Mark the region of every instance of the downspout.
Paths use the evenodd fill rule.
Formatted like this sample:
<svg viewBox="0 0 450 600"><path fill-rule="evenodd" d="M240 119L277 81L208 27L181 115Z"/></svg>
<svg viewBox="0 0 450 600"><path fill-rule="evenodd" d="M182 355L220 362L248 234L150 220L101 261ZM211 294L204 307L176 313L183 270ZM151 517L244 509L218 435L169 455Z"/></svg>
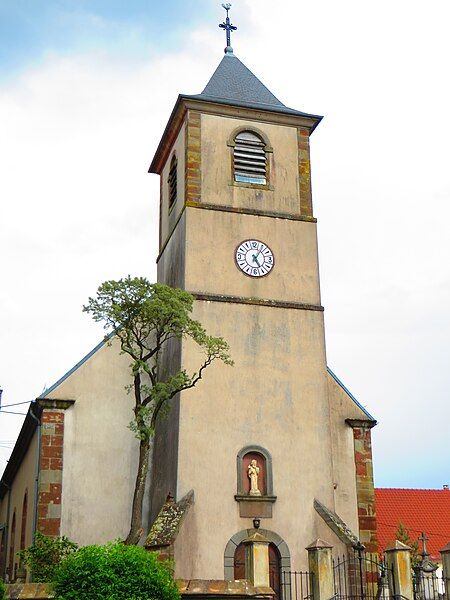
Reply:
<svg viewBox="0 0 450 600"><path fill-rule="evenodd" d="M5 556L3 574L3 580L6 581L6 576L8 565L9 545L10 515L11 493L11 487L3 481L3 485L8 488L8 492L7 515L6 526L5 539L6 537L5 544Z"/></svg>
<svg viewBox="0 0 450 600"><path fill-rule="evenodd" d="M33 412L33 406L37 406L37 402L33 402L30 406L30 414L37 424L37 450L35 458L35 473L34 496L33 519L32 530L33 540L34 544L37 527L38 507L39 482L40 470L41 441L41 423L40 419Z"/></svg>

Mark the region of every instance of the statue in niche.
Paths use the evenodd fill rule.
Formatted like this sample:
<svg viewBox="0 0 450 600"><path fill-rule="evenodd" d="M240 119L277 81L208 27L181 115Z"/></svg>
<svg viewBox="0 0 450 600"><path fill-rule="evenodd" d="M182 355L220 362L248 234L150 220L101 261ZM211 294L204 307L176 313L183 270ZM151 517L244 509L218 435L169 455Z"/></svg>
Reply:
<svg viewBox="0 0 450 600"><path fill-rule="evenodd" d="M261 492L258 487L258 478L260 469L257 464L257 462L254 458L248 465L248 476L250 480L250 487L249 496L261 496Z"/></svg>

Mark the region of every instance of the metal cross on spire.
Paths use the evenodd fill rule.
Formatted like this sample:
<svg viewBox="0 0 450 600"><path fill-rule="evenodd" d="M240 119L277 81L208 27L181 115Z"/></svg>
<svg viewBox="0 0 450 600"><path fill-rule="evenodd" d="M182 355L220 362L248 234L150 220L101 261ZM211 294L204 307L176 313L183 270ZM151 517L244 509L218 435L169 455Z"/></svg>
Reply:
<svg viewBox="0 0 450 600"><path fill-rule="evenodd" d="M229 10L231 7L231 3L223 3L222 6L226 11L226 19L223 23L219 24L219 28L225 29L226 33L226 41L227 45L225 49L225 53L233 53L233 50L231 46L231 32L236 30L237 27L231 24L229 17Z"/></svg>

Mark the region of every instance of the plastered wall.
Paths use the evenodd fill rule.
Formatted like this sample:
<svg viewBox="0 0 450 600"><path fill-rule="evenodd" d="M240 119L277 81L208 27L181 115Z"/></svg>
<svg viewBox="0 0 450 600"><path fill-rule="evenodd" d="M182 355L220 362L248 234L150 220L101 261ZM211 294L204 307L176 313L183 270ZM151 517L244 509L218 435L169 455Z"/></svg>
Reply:
<svg viewBox="0 0 450 600"><path fill-rule="evenodd" d="M131 380L129 373L129 358L119 354L119 347L116 341L110 346L104 345L50 394L48 398L73 399L76 403L65 411L63 463L61 533L82 545L105 542L124 537L128 533L138 454L138 442L127 427L132 418L133 397L127 394L124 388ZM148 514L148 507L144 514Z"/></svg>
<svg viewBox="0 0 450 600"><path fill-rule="evenodd" d="M14 546L15 552L20 551L22 524L22 512L25 493L27 491L27 514L25 530L25 548L32 543L33 531L33 515L35 492L35 483L36 463L37 441L37 430L33 437L12 484L11 488L9 521L8 534L8 552L6 558L6 565L8 566L10 562L11 536L12 532L11 528L14 512L16 515L16 523L14 541ZM0 522L3 524L7 522L8 504L8 491L2 500L0 510ZM14 564L19 564L19 559L16 555L14 558Z"/></svg>
<svg viewBox="0 0 450 600"><path fill-rule="evenodd" d="M273 461L274 504L272 518L263 519L262 527L281 536L290 549L292 570L306 570L307 562L306 546L319 537L334 545L336 553L344 553L345 546L314 510L314 498L339 514L356 533L358 528L352 430L344 419L362 413L327 374L323 314L321 309L316 229L309 202L303 201L309 212L302 214L300 196L309 192L309 151L297 127L205 114L200 115L201 192L199 202L189 202L158 264L158 281L178 281L186 290L207 296L195 303L194 315L212 335L222 335L230 344L234 367L214 363L194 389L182 393L168 421L160 430L162 439L173 441L157 455L160 468L175 475L177 500L194 488L195 501L175 543L176 576L183 578L222 578L224 573L224 550L233 535L252 526L252 518L241 518L236 495L236 454L246 445L259 445L270 451ZM269 182L267 187L234 185L232 174L232 149L229 144L238 129L252 129L260 132L270 146L268 161ZM238 270L234 257L236 247L246 239L259 239L271 247L276 264L268 277L250 278ZM193 373L203 358L193 343L184 341L176 363ZM222 296L232 296L234 302L218 301ZM263 306L265 301L285 304L281 306ZM156 477L154 485L161 487L162 477ZM299 169L299 155L305 164ZM305 181L300 180L303 167Z"/></svg>
<svg viewBox="0 0 450 600"><path fill-rule="evenodd" d="M314 223L303 222L259 216L198 209L187 207L186 212L186 264L185 287L190 291L202 292L306 303L316 305L320 304L320 296L317 251L316 228ZM258 278L254 278L244 275L235 265L235 249L245 239L258 239L269 245L274 255L275 265L269 276Z"/></svg>
<svg viewBox="0 0 450 600"><path fill-rule="evenodd" d="M328 373L328 389L330 404L332 435L333 459L335 510L357 536L359 532L354 451L353 430L344 420L351 418L358 419L367 417L332 377Z"/></svg>
<svg viewBox="0 0 450 600"><path fill-rule="evenodd" d="M240 119L203 114L201 118L202 178L202 201L214 204L231 206L236 208L263 209L282 213L300 215L298 151L297 128L267 123L247 121ZM262 132L266 137L273 151L268 153L270 190L258 189L233 185L232 168L232 149L228 144L234 133L238 128L246 128Z"/></svg>
<svg viewBox="0 0 450 600"><path fill-rule="evenodd" d="M333 491L330 434L322 314L318 312L204 302L196 302L195 315L211 334L222 334L230 343L234 367L217 364L211 366L196 389L181 394L178 479L177 498L181 497L193 487L195 492L195 532L199 545L193 573L176 573L181 577L223 577L223 552L228 541L236 532L251 526L252 520L240 518L238 504L233 497L236 492L236 455L242 447L251 444L263 446L272 454L274 491L278 498L273 508L273 519L263 520L263 526L278 533L290 547L295 569L305 565L306 555L304 547L320 534L321 522L313 507L315 497L333 508ZM198 367L200 357L192 346L186 344L183 348L183 365L190 369ZM219 521L221 525L214 530L214 543L209 542L212 524Z"/></svg>

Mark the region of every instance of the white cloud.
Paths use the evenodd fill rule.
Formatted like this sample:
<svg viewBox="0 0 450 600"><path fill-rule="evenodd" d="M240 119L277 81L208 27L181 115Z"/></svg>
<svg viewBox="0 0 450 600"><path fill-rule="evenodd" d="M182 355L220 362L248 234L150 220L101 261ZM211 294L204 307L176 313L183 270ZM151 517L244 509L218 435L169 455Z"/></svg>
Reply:
<svg viewBox="0 0 450 600"><path fill-rule="evenodd" d="M375 5L348 0L343 3L252 0L236 0L232 17L239 27L232 43L237 54L283 102L297 109L326 114L324 120L312 137L314 201L318 219L323 299L325 305L329 364L381 423L374 434L377 482L387 485L440 485L448 474L448 395L450 376L446 364L449 351L450 242L447 230L450 200L450 178L448 172L448 141L450 134L447 31L449 8L443 1L434 1L429 11L417 2L382 0ZM0 323L2 339L0 384L5 388L4 403L31 399L60 376L98 341L103 332L81 313L81 306L102 280L132 272L155 277L159 184L146 171L178 92L199 93L221 58L221 39L213 23L191 33L184 52L158 55L143 49L143 56L123 58L99 52L68 56L49 55L44 62L0 87L0 165L1 272ZM13 439L21 419L2 414L1 439ZM415 462L416 454L429 451L434 467ZM405 455L412 469L405 469Z"/></svg>
<svg viewBox="0 0 450 600"><path fill-rule="evenodd" d="M16 79L0 87L0 163L2 167L0 181L0 218L2 225L0 271L2 290L0 298L0 324L2 339L0 385L4 387L3 404L32 399L73 365L101 339L103 331L81 312L82 305L102 280L133 273L156 279L156 267L159 203L159 181L147 173L149 163L178 92L177 84L191 84L188 73L208 73L193 56L161 56L149 61L124 61L119 64L109 55L99 53L65 57L50 54L41 66L24 72ZM0 439L13 439L20 426L21 418L3 413Z"/></svg>

